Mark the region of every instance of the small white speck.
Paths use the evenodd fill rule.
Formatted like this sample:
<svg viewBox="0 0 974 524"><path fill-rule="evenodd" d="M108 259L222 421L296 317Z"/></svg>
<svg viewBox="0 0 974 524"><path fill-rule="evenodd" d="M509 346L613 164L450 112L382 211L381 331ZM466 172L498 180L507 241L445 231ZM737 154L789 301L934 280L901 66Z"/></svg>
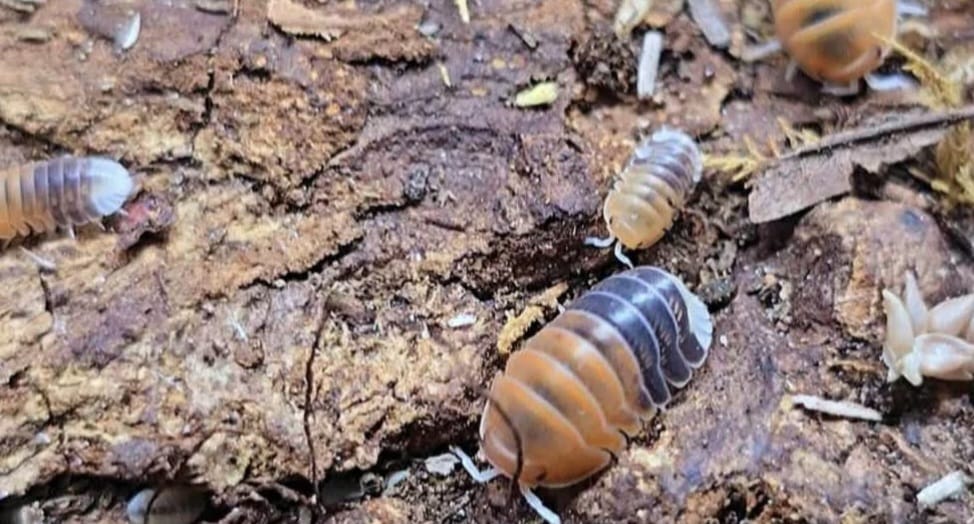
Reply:
<svg viewBox="0 0 974 524"><path fill-rule="evenodd" d="M386 478L383 493L384 495L390 494L395 488L397 486L409 478L410 474L408 468L403 470L397 471L392 473Z"/></svg>
<svg viewBox="0 0 974 524"><path fill-rule="evenodd" d="M944 500L956 496L965 491L967 485L974 481L962 472L958 470L950 473L933 483L922 489L917 495L917 502L921 508L929 507L935 505Z"/></svg>
<svg viewBox="0 0 974 524"><path fill-rule="evenodd" d="M116 32L113 39L117 48L123 51L130 49L137 42L141 27L141 16L139 12L133 12L120 26Z"/></svg>
<svg viewBox="0 0 974 524"><path fill-rule="evenodd" d="M471 314L463 313L455 316L448 320L447 323L448 327L456 329L457 328L469 326L474 324L477 320L476 316Z"/></svg>
<svg viewBox="0 0 974 524"><path fill-rule="evenodd" d="M424 462L425 467L428 472L443 476L447 476L451 474L454 468L460 461L458 457L452 453L444 453L444 454L428 457Z"/></svg>
<svg viewBox="0 0 974 524"><path fill-rule="evenodd" d="M726 335L722 335L719 337L719 341L721 345L726 347L728 344L728 339Z"/></svg>

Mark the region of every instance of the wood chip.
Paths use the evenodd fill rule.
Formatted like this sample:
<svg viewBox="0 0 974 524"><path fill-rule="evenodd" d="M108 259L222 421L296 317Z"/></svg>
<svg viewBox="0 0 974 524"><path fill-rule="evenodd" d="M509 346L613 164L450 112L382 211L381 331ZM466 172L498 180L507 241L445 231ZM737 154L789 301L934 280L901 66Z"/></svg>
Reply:
<svg viewBox="0 0 974 524"><path fill-rule="evenodd" d="M956 496L966 491L968 485L974 481L963 472L958 470L950 473L933 483L922 489L917 495L917 499L918 505L922 508L931 507L945 500Z"/></svg>
<svg viewBox="0 0 974 524"><path fill-rule="evenodd" d="M527 307L517 316L509 316L497 339L497 349L500 354L508 354L514 346L535 323L544 318L545 310L551 310L558 306L558 298L567 291L568 287L566 283L559 283L547 289L538 295L530 299Z"/></svg>
<svg viewBox="0 0 974 524"><path fill-rule="evenodd" d="M689 6L690 14L693 19L700 28L705 37L711 46L722 49L727 48L731 40L731 35L730 30L724 17L714 0L689 0Z"/></svg>
<svg viewBox="0 0 974 524"><path fill-rule="evenodd" d="M657 77L660 58L663 48L663 36L660 32L654 31L649 31L644 36L642 49L639 60L637 82L637 96L641 99L651 98L654 93Z"/></svg>
<svg viewBox="0 0 974 524"><path fill-rule="evenodd" d="M275 26L285 33L301 36L314 36L329 41L339 37L343 33L346 20L342 15L326 14L308 8L291 0L270 0L267 7L267 19Z"/></svg>
<svg viewBox="0 0 974 524"><path fill-rule="evenodd" d="M196 0L194 6L199 10L207 13L216 14L230 14L233 10L233 3L229 0Z"/></svg>
<svg viewBox="0 0 974 524"><path fill-rule="evenodd" d="M447 322L447 326L454 329L465 327L475 324L477 319L475 315L464 313L463 314L459 314L451 318Z"/></svg>
<svg viewBox="0 0 974 524"><path fill-rule="evenodd" d="M807 409L841 417L859 419L878 422L882 421L882 414L875 410L855 403L843 401L833 401L810 395L793 395L790 400L795 404L803 406Z"/></svg>
<svg viewBox="0 0 974 524"><path fill-rule="evenodd" d="M517 93L514 100L514 105L521 108L552 104L558 98L558 87L557 82L543 82L523 90Z"/></svg>
<svg viewBox="0 0 974 524"><path fill-rule="evenodd" d="M470 24L470 18L469 9L468 5L467 0L455 0L460 16L460 17L464 24Z"/></svg>
<svg viewBox="0 0 974 524"><path fill-rule="evenodd" d="M794 214L825 200L844 194L852 190L850 177L857 166L875 173L883 167L913 157L923 149L939 142L947 131L945 124L974 117L974 105L959 110L935 114L909 115L881 125L855 129L825 137L818 143L801 148L781 157L757 180L749 196L749 219L755 223L769 222Z"/></svg>
<svg viewBox="0 0 974 524"><path fill-rule="evenodd" d="M653 0L622 0L616 13L613 28L616 34L621 38L628 38L633 29L642 22L653 5Z"/></svg>

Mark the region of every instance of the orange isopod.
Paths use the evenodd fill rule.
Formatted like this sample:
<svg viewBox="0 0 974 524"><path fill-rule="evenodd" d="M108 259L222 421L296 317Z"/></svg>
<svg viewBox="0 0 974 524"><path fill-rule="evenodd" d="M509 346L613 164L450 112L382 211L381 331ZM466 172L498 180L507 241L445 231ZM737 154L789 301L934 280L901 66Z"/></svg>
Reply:
<svg viewBox="0 0 974 524"><path fill-rule="evenodd" d="M0 240L8 241L19 235L26 236L33 232L46 232L61 227L73 235L73 226L88 223L119 211L134 189L134 183L128 171L118 163L107 158L63 156L52 160L27 164L0 171Z"/></svg>
<svg viewBox="0 0 974 524"><path fill-rule="evenodd" d="M492 467L481 472L461 449L452 448L476 481L485 482L499 475L516 479L526 500L549 524L561 521L532 491L535 486L560 487L575 484L601 471L626 444L626 435L635 435L642 421L670 402L673 388L683 387L707 357L713 334L712 320L706 307L676 276L652 266L641 266L608 278L584 294L510 357L503 372L492 384L479 431L481 450Z"/></svg>
<svg viewBox="0 0 974 524"><path fill-rule="evenodd" d="M639 144L607 196L603 208L603 214L610 236L604 239L592 238L586 239L586 244L598 247L607 247L615 242L615 253L617 258L629 267L634 266L622 252L622 247L629 249L640 249L652 246L671 228L676 214L683 206L691 191L702 176L703 159L700 151L693 139L681 131L665 128L656 132Z"/></svg>
<svg viewBox="0 0 974 524"><path fill-rule="evenodd" d="M840 85L847 85L864 77L882 64L890 47L874 35L878 34L892 40L897 33L897 0L776 0L773 5L776 36L784 49L804 72L815 79Z"/></svg>

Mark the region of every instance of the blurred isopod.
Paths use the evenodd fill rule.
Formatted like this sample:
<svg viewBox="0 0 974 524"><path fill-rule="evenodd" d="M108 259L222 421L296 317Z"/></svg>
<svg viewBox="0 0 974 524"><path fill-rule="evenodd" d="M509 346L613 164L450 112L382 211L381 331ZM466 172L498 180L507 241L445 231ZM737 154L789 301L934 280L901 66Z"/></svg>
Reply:
<svg viewBox="0 0 974 524"><path fill-rule="evenodd" d="M904 74L879 75L874 73L883 63L890 50L887 41L895 38L898 31L898 17L905 15L925 15L925 9L920 5L903 0L774 0L772 3L776 38L743 54L746 61L757 60L783 49L792 58L787 75L790 80L799 68L810 77L823 83L825 92L842 96L856 94L859 89L859 79L864 79L872 90L891 90L909 87L914 83Z"/></svg>
<svg viewBox="0 0 974 524"><path fill-rule="evenodd" d="M52 231L60 227L73 235L73 226L85 224L119 211L134 189L134 183L128 171L114 160L98 157L79 157L65 156L51 160L27 164L0 171L0 240L8 241L19 235Z"/></svg>
<svg viewBox="0 0 974 524"><path fill-rule="evenodd" d="M208 499L205 492L195 487L183 485L174 485L156 489L148 488L137 493L128 503L126 509L127 517L132 524L190 524L198 520L207 507Z"/></svg>
<svg viewBox="0 0 974 524"><path fill-rule="evenodd" d="M604 239L594 238L586 239L586 244L602 248L615 244L615 256L630 268L634 265L622 252L622 248L640 249L652 246L673 226L675 216L682 208L690 193L702 176L703 158L698 146L691 137L680 131L665 128L656 132L637 146L627 165L616 180L604 203L603 214L610 236Z"/></svg>
<svg viewBox="0 0 974 524"><path fill-rule="evenodd" d="M479 429L480 447L492 467L481 473L462 449L451 448L477 482L487 482L500 474L516 480L527 503L550 524L561 521L531 490L537 486L558 488L578 483L608 467L613 456L624 449L627 438L640 429L640 420L649 418L670 401L673 389L685 386L706 359L713 336L713 322L705 305L675 276L655 267L642 266L606 279L587 292L510 357L502 374L492 384Z"/></svg>

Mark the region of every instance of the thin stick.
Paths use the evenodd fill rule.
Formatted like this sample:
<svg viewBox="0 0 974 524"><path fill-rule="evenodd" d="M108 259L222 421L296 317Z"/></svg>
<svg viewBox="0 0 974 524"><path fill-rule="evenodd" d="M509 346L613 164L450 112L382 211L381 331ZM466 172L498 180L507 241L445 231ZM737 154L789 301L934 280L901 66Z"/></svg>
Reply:
<svg viewBox="0 0 974 524"><path fill-rule="evenodd" d="M974 119L974 104L957 109L939 113L929 114L867 128L859 128L823 137L820 141L796 149L780 157L779 161L794 159L810 154L837 147L849 146L853 144L877 139L889 135L906 132L912 132L944 124L949 124L968 119Z"/></svg>

